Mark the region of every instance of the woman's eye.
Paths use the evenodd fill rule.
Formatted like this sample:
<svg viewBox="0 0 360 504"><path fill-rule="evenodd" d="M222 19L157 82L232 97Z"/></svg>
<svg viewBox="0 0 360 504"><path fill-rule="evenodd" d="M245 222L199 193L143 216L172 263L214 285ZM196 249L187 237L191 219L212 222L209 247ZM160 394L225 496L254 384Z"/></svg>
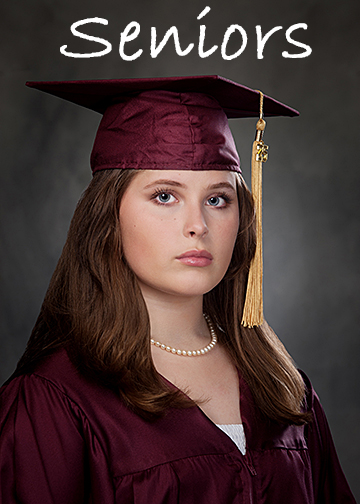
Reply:
<svg viewBox="0 0 360 504"><path fill-rule="evenodd" d="M156 198L158 201L158 202L163 204L173 202L175 199L173 195L169 193L165 192L160 192L156 197Z"/></svg>
<svg viewBox="0 0 360 504"><path fill-rule="evenodd" d="M224 207L226 204L227 203L224 197L218 196L213 196L207 200L207 202L209 206L220 207Z"/></svg>

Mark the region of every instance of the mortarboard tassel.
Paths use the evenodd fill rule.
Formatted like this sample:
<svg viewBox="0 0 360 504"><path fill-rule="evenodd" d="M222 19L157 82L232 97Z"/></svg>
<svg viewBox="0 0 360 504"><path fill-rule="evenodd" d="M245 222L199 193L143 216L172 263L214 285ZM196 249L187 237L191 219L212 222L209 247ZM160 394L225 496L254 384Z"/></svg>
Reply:
<svg viewBox="0 0 360 504"><path fill-rule="evenodd" d="M262 138L266 123L263 118L263 93L259 91L260 95L260 118L256 125L256 137L252 149L251 180L252 193L255 207L256 229L256 237L257 243L255 255L250 265L248 279L247 289L242 320L242 326L249 327L260 326L263 322L263 262L262 239L262 163L267 161L268 153L268 146L264 144Z"/></svg>

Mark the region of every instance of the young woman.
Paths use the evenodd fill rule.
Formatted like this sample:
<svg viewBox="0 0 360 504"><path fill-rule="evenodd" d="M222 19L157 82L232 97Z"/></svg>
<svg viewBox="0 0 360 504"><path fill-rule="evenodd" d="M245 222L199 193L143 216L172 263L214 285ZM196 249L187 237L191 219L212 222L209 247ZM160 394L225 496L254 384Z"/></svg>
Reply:
<svg viewBox="0 0 360 504"><path fill-rule="evenodd" d="M198 92L199 79L185 86L183 81L166 80L166 89L156 81L156 88L108 101L92 154L94 177L77 206L63 251L26 350L13 376L2 389L0 417L1 504L16 503L203 503L354 503L338 461L324 414L308 379L299 373L280 341L266 323L252 328L241 325L249 267L256 249L253 200L239 172L239 162L224 112L224 96L228 96L228 80L210 95L207 81L199 80L207 95ZM74 89L56 84L74 100ZM237 94L245 89L231 83Z"/></svg>

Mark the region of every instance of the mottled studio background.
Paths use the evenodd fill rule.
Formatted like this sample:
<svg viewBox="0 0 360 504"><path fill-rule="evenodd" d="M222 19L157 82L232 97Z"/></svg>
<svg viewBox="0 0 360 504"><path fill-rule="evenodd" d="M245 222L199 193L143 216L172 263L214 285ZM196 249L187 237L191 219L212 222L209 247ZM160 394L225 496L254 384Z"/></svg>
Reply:
<svg viewBox="0 0 360 504"><path fill-rule="evenodd" d="M1 43L1 183L1 226L0 257L1 287L0 380L5 380L13 370L33 326L52 272L59 256L76 202L90 179L89 154L100 115L24 87L25 80L54 80L162 76L200 74L219 74L265 92L300 110L301 117L269 119L265 139L270 146L270 160L264 167L265 315L298 363L310 376L326 410L341 461L355 495L360 499L360 396L359 223L360 219L359 186L359 33L360 5L359 0L236 0L180 0L86 1L14 0L2 6L0 31ZM248 35L248 44L243 54L232 61L223 61L219 51L205 59L199 58L196 48L200 23L207 25L205 49L221 42L226 28L233 23L243 26ZM71 52L100 51L103 46L72 37L69 26L74 22L92 16L109 20L108 26L93 24L82 29L87 33L110 40L113 51L104 57L88 59L72 59L60 54L59 47L66 44ZM149 56L150 26L156 26L161 37L172 24L178 26L182 47L194 41L195 49L186 57L177 56L170 42L155 60ZM255 120L231 121L247 180L249 176L250 145L254 132ZM133 62L124 62L118 54L119 34L134 19L141 24L141 35L125 47L129 54L142 47L143 55ZM308 29L294 32L294 38L313 47L312 55L303 59L284 59L281 54L285 50L294 53L303 51L286 43L285 29L296 23L308 23ZM255 27L258 23L265 33L275 26L284 26L266 43L263 60L257 60ZM195 19L207 4L212 8L201 22ZM234 52L239 47L240 37L234 36L228 52Z"/></svg>

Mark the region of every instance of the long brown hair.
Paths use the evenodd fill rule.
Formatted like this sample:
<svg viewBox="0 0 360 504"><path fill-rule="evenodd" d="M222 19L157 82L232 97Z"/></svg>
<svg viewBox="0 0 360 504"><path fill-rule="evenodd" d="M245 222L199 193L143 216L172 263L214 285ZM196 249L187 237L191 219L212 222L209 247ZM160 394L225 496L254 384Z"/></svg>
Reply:
<svg viewBox="0 0 360 504"><path fill-rule="evenodd" d="M129 406L146 418L154 418L164 413L169 406L185 407L193 404L186 396L164 382L153 365L150 348L150 324L147 309L135 276L122 253L119 213L121 198L137 170L105 170L96 174L77 205L62 254L54 273L26 350L17 367L16 375L30 372L39 361L59 348L66 347L70 357L82 373L117 391ZM301 424L308 419L307 414L301 412L304 390L303 380L282 344L267 324L252 329L241 327L241 320L249 265L256 248L253 200L243 180L239 175L238 188L240 227L231 262L226 275L216 287L204 296L204 310L219 327L218 338L225 346L250 387L257 405L265 415L279 422Z"/></svg>

